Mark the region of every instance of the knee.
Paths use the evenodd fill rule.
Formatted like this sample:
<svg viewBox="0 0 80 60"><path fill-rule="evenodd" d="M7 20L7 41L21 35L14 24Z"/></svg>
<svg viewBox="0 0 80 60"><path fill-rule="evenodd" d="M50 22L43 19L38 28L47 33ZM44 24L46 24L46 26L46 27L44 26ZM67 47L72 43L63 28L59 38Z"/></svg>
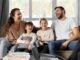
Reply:
<svg viewBox="0 0 80 60"><path fill-rule="evenodd" d="M6 39L5 39L1 41L0 45L3 46L7 46L8 42Z"/></svg>
<svg viewBox="0 0 80 60"><path fill-rule="evenodd" d="M73 41L75 42L70 43L68 47L70 51L71 50L74 50L78 43L78 41Z"/></svg>
<svg viewBox="0 0 80 60"><path fill-rule="evenodd" d="M57 43L56 45L56 42L50 42L49 44L48 42L48 47L52 49L56 47Z"/></svg>
<svg viewBox="0 0 80 60"><path fill-rule="evenodd" d="M1 43L1 44L5 44L7 41L6 40L2 40Z"/></svg>

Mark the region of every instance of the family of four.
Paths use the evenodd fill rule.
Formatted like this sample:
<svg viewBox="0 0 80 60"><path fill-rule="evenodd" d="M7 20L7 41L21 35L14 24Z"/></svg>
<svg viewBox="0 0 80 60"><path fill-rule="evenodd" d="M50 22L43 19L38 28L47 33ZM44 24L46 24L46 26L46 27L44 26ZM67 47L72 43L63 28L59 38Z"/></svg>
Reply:
<svg viewBox="0 0 80 60"><path fill-rule="evenodd" d="M16 8L12 9L11 14L10 12L10 16L7 23L4 27L5 37L2 41L1 39L0 46L0 60L2 60L2 59L8 52L10 49L10 52L21 51L26 51L30 53L34 56L36 60L39 60L39 53L47 53L55 55L57 55L59 50L62 49L64 50L65 49L75 50L75 48L79 42L80 34L77 21L71 18L67 18L65 15L66 13L65 9L61 6L57 6L59 7L55 7L55 13L58 19L53 21L52 26L50 27L48 27L48 22L46 18L41 18L40 21L40 28L37 29L33 24L32 22L26 22L22 21L22 16L19 8ZM36 41L38 43L38 47L36 43Z"/></svg>

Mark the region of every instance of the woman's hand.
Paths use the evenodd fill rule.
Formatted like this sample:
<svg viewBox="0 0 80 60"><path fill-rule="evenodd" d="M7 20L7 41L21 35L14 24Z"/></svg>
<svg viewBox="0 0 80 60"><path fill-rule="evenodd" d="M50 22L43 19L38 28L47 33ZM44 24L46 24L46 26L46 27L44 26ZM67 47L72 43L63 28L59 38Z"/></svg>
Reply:
<svg viewBox="0 0 80 60"><path fill-rule="evenodd" d="M16 44L16 40L12 40L11 42L10 40L11 44L15 45Z"/></svg>

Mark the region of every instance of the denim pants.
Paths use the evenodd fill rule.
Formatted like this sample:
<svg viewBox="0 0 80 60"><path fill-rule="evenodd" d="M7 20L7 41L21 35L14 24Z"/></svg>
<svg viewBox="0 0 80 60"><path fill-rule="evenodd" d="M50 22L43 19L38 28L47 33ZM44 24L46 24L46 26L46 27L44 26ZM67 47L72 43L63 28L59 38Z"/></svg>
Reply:
<svg viewBox="0 0 80 60"><path fill-rule="evenodd" d="M79 56L80 58L80 41L79 39L75 49L73 51L71 55L68 60L80 60Z"/></svg>
<svg viewBox="0 0 80 60"><path fill-rule="evenodd" d="M29 52L29 50L25 47L25 45L22 44L21 45L18 45L18 44L15 45L11 48L10 52L15 52L18 51L19 53L20 49L24 49L23 52L29 52L35 58L35 60L39 60L40 59L40 55L36 46L35 46L32 48L31 52ZM21 45L23 45L22 47ZM21 46L20 48L19 46ZM19 47L19 48L18 47Z"/></svg>
<svg viewBox="0 0 80 60"><path fill-rule="evenodd" d="M8 48L12 46L9 41L4 38L0 38L0 59L3 59L4 55L5 57L8 52L10 50Z"/></svg>
<svg viewBox="0 0 80 60"><path fill-rule="evenodd" d="M67 40L65 39L61 40L59 40L53 41L49 43L49 52L50 54L57 55L59 50L60 50L61 45ZM74 50L76 45L77 45L78 41L79 40L75 40L75 41L70 42L67 47L69 50Z"/></svg>

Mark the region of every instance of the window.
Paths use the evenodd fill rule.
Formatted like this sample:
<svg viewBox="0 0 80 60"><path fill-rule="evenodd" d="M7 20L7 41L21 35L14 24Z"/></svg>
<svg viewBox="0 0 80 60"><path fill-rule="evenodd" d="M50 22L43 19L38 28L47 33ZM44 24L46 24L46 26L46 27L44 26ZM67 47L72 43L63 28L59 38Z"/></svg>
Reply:
<svg viewBox="0 0 80 60"><path fill-rule="evenodd" d="M9 0L9 11L10 13L11 9L15 8L19 8L21 11L24 19L25 18L29 18L29 0Z"/></svg>
<svg viewBox="0 0 80 60"><path fill-rule="evenodd" d="M33 22L33 25L34 23L36 27L40 27L39 20L36 20L31 22ZM52 24L52 20L48 20L48 26L49 28Z"/></svg>
<svg viewBox="0 0 80 60"><path fill-rule="evenodd" d="M59 6L63 6L64 7L66 11L66 15L67 17L78 18L78 3L77 5L78 1L79 0L9 0L9 8L10 6L9 11L11 11L11 9L16 8L20 8L24 19L25 21L29 20L33 21L36 26L40 26L37 24L36 24L39 20L40 18L44 17L48 19L48 21L50 21L54 20L55 17L54 12L54 8L56 5ZM49 22L49 27L51 24L51 22Z"/></svg>
<svg viewBox="0 0 80 60"><path fill-rule="evenodd" d="M48 18L52 18L52 1L50 0L32 0L32 17L35 18L45 17Z"/></svg>
<svg viewBox="0 0 80 60"><path fill-rule="evenodd" d="M52 14L53 15L52 11L53 13L52 8L53 10L52 0L9 0L9 7L10 5L9 11L11 11L11 9L16 8L20 8L23 16L23 18L25 21L30 20L34 23L35 26L39 26L38 21L39 23L39 19L44 17L48 19L49 23L48 27L49 26L50 26L53 19L53 18ZM54 4L54 3L53 2L53 4Z"/></svg>
<svg viewBox="0 0 80 60"><path fill-rule="evenodd" d="M77 18L78 16L78 0L57 0L57 6L63 6L65 8L66 12L66 16L69 17Z"/></svg>

